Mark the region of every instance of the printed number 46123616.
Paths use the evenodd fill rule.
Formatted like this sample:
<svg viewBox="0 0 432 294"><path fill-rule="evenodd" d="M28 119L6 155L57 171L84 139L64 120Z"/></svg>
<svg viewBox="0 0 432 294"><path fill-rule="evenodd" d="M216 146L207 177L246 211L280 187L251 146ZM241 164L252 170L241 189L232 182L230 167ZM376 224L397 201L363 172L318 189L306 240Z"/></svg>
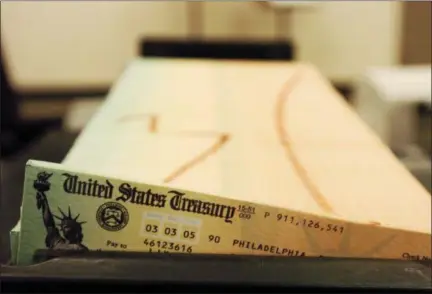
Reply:
<svg viewBox="0 0 432 294"><path fill-rule="evenodd" d="M148 246L151 250L152 249L171 250L172 251L187 253L192 253L192 246L188 246L183 244L173 243L175 242L160 241L158 241L146 239L144 241L144 245Z"/></svg>

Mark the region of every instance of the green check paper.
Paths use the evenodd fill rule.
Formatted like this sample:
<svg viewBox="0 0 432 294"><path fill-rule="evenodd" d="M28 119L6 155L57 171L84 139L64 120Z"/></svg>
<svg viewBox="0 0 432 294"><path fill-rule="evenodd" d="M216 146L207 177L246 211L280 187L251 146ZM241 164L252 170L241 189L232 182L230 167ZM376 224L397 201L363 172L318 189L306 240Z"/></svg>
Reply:
<svg viewBox="0 0 432 294"><path fill-rule="evenodd" d="M78 251L99 250L114 250L156 252L275 255L286 256L338 256L430 259L430 235L358 224L247 202L236 201L214 196L160 186L155 186L76 172L61 165L37 161L29 161L27 165L17 261L21 265L30 264L34 253L37 249L72 250ZM326 247L331 243L338 244L330 249Z"/></svg>

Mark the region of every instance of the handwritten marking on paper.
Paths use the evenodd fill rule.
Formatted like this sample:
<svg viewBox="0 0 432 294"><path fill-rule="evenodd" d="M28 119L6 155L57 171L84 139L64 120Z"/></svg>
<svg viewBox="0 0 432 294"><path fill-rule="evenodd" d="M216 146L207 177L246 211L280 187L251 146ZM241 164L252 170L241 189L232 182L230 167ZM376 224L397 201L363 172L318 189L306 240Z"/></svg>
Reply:
<svg viewBox="0 0 432 294"><path fill-rule="evenodd" d="M210 156L216 153L227 143L230 138L230 135L226 133L222 133L201 131L192 131L188 132L177 132L172 135L180 135L192 137L201 137L216 136L217 138L215 143L201 153L186 162L177 168L171 173L163 179L163 183L169 183L176 179L197 165L202 162ZM149 120L147 131L154 134L159 132L158 127L160 120L159 115L142 113L143 114L133 114L124 116L117 120L120 122L135 120Z"/></svg>
<svg viewBox="0 0 432 294"><path fill-rule="evenodd" d="M299 72L297 72L286 82L282 90L279 94L276 106L275 124L280 143L283 147L287 156L306 188L308 189L314 200L319 206L323 210L330 213L335 213L333 209L317 186L313 181L308 174L307 169L303 166L293 148L291 139L284 123L286 121L284 107L291 94L296 87L299 81L301 76Z"/></svg>
<svg viewBox="0 0 432 294"><path fill-rule="evenodd" d="M168 183L172 181L177 178L191 169L196 165L203 161L210 156L220 150L229 139L229 135L225 134L223 134L218 137L216 142L206 150L204 151L200 154L188 161L179 167L164 179L163 183Z"/></svg>

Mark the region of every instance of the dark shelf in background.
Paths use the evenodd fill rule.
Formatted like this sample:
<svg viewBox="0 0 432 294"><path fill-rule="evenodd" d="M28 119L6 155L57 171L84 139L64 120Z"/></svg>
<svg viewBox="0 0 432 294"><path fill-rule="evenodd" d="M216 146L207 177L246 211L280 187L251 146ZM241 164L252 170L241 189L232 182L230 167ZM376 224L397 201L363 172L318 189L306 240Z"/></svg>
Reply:
<svg viewBox="0 0 432 294"><path fill-rule="evenodd" d="M268 41L247 41L209 40L191 39L183 40L155 38L146 38L141 41L140 54L145 57L160 57L183 58L204 58L208 59L243 60L289 61L294 59L294 46L292 42L288 41L280 41L276 42Z"/></svg>

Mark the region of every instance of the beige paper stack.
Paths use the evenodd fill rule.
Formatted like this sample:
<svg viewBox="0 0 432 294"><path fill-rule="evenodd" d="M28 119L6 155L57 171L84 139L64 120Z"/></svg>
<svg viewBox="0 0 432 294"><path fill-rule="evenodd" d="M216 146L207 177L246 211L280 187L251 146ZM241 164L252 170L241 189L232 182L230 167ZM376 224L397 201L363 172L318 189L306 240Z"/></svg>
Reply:
<svg viewBox="0 0 432 294"><path fill-rule="evenodd" d="M98 175L214 195L224 198L249 202L312 215L317 219L331 219L353 225L353 230L337 236L323 234L311 240L307 225L300 229L304 231L309 245L291 240L296 247L319 255L426 259L431 257L431 196L398 161L390 151L356 115L325 79L311 65L292 63L197 61L199 60L135 60L113 88L107 100L82 133L63 163L65 168ZM266 232L257 232L258 235L272 235L273 226L268 226ZM355 244L347 245L347 238L356 238ZM257 215L254 222L264 221L264 215ZM244 233L254 229L243 224ZM283 221L284 215L280 213L276 221Z"/></svg>

